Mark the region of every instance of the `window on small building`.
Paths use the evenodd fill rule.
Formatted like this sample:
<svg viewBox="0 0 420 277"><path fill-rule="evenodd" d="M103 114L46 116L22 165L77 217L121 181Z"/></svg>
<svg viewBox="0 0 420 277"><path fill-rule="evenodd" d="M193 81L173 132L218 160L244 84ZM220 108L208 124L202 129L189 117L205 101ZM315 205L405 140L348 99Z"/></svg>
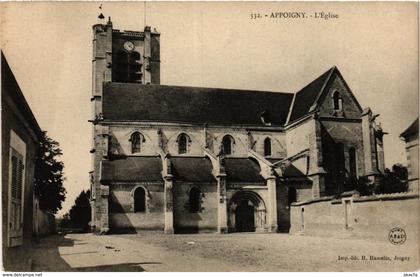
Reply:
<svg viewBox="0 0 420 277"><path fill-rule="evenodd" d="M349 157L350 175L352 177L357 177L357 170L356 153L356 149L353 147L352 146L349 150Z"/></svg>
<svg viewBox="0 0 420 277"><path fill-rule="evenodd" d="M180 154L184 154L189 152L189 145L191 142L191 140L188 135L184 134L180 134L177 140L178 144L178 153Z"/></svg>
<svg viewBox="0 0 420 277"><path fill-rule="evenodd" d="M146 210L146 193L144 188L140 187L139 187L135 189L134 194L134 211L135 213L140 212L145 212Z"/></svg>
<svg viewBox="0 0 420 277"><path fill-rule="evenodd" d="M338 111L342 109L342 99L340 93L337 91L336 90L333 94L333 102L334 110L337 110Z"/></svg>
<svg viewBox="0 0 420 277"><path fill-rule="evenodd" d="M264 141L264 156L271 156L271 139L267 137Z"/></svg>
<svg viewBox="0 0 420 277"><path fill-rule="evenodd" d="M227 155L233 154L232 153L234 140L233 139L230 135L227 135L223 137L222 142L222 152Z"/></svg>
<svg viewBox="0 0 420 277"><path fill-rule="evenodd" d="M201 190L196 187L192 187L189 194L189 209L191 213L196 213L200 211L201 207Z"/></svg>
<svg viewBox="0 0 420 277"><path fill-rule="evenodd" d="M142 144L144 141L144 137L138 132L136 132L132 134L130 139L131 145L131 152L134 153L139 153L141 152Z"/></svg>

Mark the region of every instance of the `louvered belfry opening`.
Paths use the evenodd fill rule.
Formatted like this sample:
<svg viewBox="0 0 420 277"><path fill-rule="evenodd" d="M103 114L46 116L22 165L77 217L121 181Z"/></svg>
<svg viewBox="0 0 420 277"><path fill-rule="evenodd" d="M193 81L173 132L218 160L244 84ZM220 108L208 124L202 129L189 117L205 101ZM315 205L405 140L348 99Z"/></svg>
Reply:
<svg viewBox="0 0 420 277"><path fill-rule="evenodd" d="M130 83L142 83L142 74L141 70L142 68L141 57L140 53L135 51L131 52L123 51L118 51L113 57L113 82Z"/></svg>

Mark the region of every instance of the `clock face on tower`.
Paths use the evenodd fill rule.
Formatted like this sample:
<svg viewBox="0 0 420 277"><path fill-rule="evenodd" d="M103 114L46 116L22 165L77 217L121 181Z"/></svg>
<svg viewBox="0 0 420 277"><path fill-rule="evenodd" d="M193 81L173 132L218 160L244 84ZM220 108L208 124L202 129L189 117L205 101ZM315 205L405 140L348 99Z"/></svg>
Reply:
<svg viewBox="0 0 420 277"><path fill-rule="evenodd" d="M128 51L132 51L134 48L134 44L130 41L126 41L124 44L124 49L126 49Z"/></svg>

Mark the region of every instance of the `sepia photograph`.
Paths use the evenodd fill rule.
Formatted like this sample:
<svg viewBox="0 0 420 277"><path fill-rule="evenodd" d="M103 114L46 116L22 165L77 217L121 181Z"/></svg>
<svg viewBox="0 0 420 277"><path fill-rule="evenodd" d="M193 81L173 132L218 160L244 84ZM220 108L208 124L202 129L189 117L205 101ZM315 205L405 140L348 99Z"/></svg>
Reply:
<svg viewBox="0 0 420 277"><path fill-rule="evenodd" d="M49 272L192 272L407 272L416 276L420 268L419 133L419 2L179 2L135 1L43 2L0 2L2 183L1 190L2 214L2 276L27 272L36 277Z"/></svg>

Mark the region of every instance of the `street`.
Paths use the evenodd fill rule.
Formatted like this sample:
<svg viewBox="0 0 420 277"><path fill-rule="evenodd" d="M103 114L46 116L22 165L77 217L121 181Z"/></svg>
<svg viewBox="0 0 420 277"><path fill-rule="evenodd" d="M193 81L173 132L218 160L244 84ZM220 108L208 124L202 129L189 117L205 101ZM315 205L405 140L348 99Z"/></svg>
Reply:
<svg viewBox="0 0 420 277"><path fill-rule="evenodd" d="M141 234L129 235L113 235L99 236L91 234L76 234L58 235L42 239L40 243L35 247L33 255L33 271L149 271L153 272L184 271L413 271L419 267L419 259L415 243L406 243L402 245L394 245L386 241L367 241L352 239L340 239L290 235L286 234L261 234L247 233L222 235L214 234L172 235L165 235L161 233L146 232Z"/></svg>

